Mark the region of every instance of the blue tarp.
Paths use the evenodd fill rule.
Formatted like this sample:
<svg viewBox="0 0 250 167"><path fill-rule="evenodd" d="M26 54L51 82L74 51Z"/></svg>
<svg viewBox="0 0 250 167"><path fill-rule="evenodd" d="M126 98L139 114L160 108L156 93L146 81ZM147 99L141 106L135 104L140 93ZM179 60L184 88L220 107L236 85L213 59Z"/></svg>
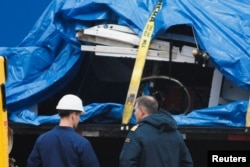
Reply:
<svg viewBox="0 0 250 167"><path fill-rule="evenodd" d="M236 102L218 107L218 106L200 110L196 110L186 115L173 115L174 118L179 126L195 126L200 127L204 126L209 127L245 127L246 117L246 109L249 101L240 101ZM88 105L84 106L86 114L81 116L80 122L85 122L87 121L93 123L99 123L108 124L121 123L123 107L125 107L121 104L111 103L93 103ZM24 110L12 113L9 119L15 122L35 125L39 125L47 123L59 123L59 118L58 114L51 115L47 116L38 116L37 113L33 112L29 110ZM133 115L130 120L129 124L136 124L135 116Z"/></svg>
<svg viewBox="0 0 250 167"><path fill-rule="evenodd" d="M228 104L220 106L211 107L206 109L196 110L186 115L174 115L174 117L177 122L179 126L196 126L217 127L245 127L246 121L246 109L248 105L248 101L247 100L245 101L238 101Z"/></svg>
<svg viewBox="0 0 250 167"><path fill-rule="evenodd" d="M84 54L81 56L80 47L80 43L76 40L75 35L76 30L87 28L97 24L111 23L128 26L132 29L140 36L147 20L158 0L128 0L124 1L114 0L71 0L67 1L59 0L53 0L27 35L17 47L0 48L0 54L6 56L8 61L8 78L6 84L6 94L8 111L11 113L19 113L51 96L67 84L74 76L79 67L80 62L84 60ZM250 62L250 4L249 0L240 0L217 1L207 0L202 1L184 0L164 0L162 8L156 17L153 38L162 33L172 26L181 24L185 24L193 27L196 40L202 50L206 51L210 54L211 60L215 66L225 77L236 85L250 91L250 72L249 68ZM242 112L246 112L246 107L236 107L243 102L238 102L230 104L230 108L223 106L219 106L215 108L217 112L224 111L225 107L230 112L236 109L242 109ZM204 112L210 111L204 108Z"/></svg>
<svg viewBox="0 0 250 167"><path fill-rule="evenodd" d="M92 123L114 124L115 123L120 124L121 122L122 117L123 105L115 103L94 103L84 106L86 113L87 114L81 115L80 122L84 122L88 121ZM14 121L15 122L23 123L35 125L40 125L46 123L59 123L60 118L59 118L58 114L51 115L47 116L38 116L37 113L33 112L29 110L21 110L23 111L16 112L12 114L11 113L10 120ZM130 124L135 124L136 122L135 118L136 117L132 116L130 122Z"/></svg>

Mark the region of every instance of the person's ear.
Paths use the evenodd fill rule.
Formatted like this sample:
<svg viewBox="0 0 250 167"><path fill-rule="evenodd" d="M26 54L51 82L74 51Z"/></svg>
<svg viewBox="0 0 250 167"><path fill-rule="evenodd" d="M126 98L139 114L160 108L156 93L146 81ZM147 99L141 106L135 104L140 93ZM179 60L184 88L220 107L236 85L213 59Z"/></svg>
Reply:
<svg viewBox="0 0 250 167"><path fill-rule="evenodd" d="M143 107L140 108L142 116L146 115L147 113Z"/></svg>
<svg viewBox="0 0 250 167"><path fill-rule="evenodd" d="M73 121L74 117L74 115L73 111L70 115L70 117Z"/></svg>

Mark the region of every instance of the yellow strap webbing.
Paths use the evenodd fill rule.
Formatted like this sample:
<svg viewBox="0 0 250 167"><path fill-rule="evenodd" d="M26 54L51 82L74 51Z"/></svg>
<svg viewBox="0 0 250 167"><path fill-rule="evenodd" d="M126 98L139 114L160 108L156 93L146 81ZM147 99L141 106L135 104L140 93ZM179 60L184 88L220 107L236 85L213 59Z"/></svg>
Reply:
<svg viewBox="0 0 250 167"><path fill-rule="evenodd" d="M246 116L246 127L250 127L250 98L249 96L248 105Z"/></svg>
<svg viewBox="0 0 250 167"><path fill-rule="evenodd" d="M162 0L159 0L159 1L150 16L144 28L140 42L135 62L134 67L132 74L128 91L123 113L122 122L123 126L128 124L133 112L134 103L136 99L141 79L145 63L148 50L151 40L154 29L154 21L157 14L160 9L161 9L162 5Z"/></svg>
<svg viewBox="0 0 250 167"><path fill-rule="evenodd" d="M0 87L1 85L0 92L0 149L0 163L2 167L9 167L9 163L8 146L8 126L7 113L5 103L5 81L6 75L5 70L6 66L5 63L5 58L2 56L0 56Z"/></svg>

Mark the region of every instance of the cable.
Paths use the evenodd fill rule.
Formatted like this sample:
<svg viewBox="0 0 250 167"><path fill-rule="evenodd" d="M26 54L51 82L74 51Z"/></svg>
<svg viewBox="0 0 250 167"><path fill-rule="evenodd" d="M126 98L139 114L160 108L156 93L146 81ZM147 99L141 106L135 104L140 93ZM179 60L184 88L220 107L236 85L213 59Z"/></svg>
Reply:
<svg viewBox="0 0 250 167"><path fill-rule="evenodd" d="M144 77L141 79L141 83L143 81L155 79L164 79L172 81L176 83L181 87L183 88L186 94L188 101L188 105L185 111L184 112L185 115L189 113L191 105L191 100L189 92L185 86L179 81L178 80L171 77L159 75L154 75L152 76Z"/></svg>

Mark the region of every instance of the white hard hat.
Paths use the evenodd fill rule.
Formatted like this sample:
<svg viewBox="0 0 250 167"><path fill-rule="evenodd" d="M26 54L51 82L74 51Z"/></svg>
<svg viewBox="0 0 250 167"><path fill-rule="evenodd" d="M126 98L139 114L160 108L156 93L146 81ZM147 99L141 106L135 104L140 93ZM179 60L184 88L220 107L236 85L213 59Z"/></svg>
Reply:
<svg viewBox="0 0 250 167"><path fill-rule="evenodd" d="M83 106L82 101L78 96L70 94L66 94L68 95L64 95L59 101L56 107L56 109L61 110L66 110L81 111L83 113L85 113Z"/></svg>

